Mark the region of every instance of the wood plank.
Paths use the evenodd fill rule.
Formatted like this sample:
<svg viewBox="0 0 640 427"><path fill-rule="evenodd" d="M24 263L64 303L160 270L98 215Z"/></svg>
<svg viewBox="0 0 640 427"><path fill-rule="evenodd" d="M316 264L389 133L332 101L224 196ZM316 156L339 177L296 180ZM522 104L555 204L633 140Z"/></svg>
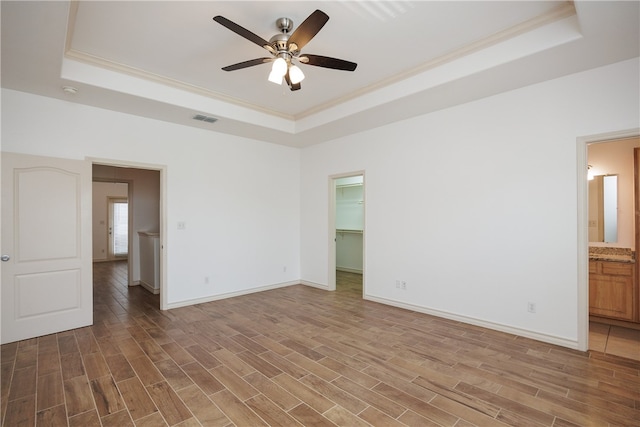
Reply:
<svg viewBox="0 0 640 427"><path fill-rule="evenodd" d="M36 406L35 395L29 395L29 396L18 398L13 401L8 405L3 424L5 426L34 426L36 421L35 416L35 410Z"/></svg>
<svg viewBox="0 0 640 427"><path fill-rule="evenodd" d="M105 357L105 360L112 375L116 382L119 382L136 376L136 374L124 355L120 353L119 354L111 355Z"/></svg>
<svg viewBox="0 0 640 427"><path fill-rule="evenodd" d="M231 422L224 414L197 386L193 385L177 391L177 393L190 410L202 425L206 426L210 425L221 426L229 425Z"/></svg>
<svg viewBox="0 0 640 427"><path fill-rule="evenodd" d="M267 426L266 422L262 419L246 405L242 402L230 392L227 390L223 390L210 396L210 398L224 413L235 425L240 426L253 426L251 427Z"/></svg>
<svg viewBox="0 0 640 427"><path fill-rule="evenodd" d="M36 427L45 426L67 426L67 418L65 404L61 404L56 406L51 407L38 411L36 415Z"/></svg>
<svg viewBox="0 0 640 427"><path fill-rule="evenodd" d="M143 356L129 360L132 367L143 384L146 386L160 382L164 380L164 378L155 366L147 357L143 355Z"/></svg>
<svg viewBox="0 0 640 427"><path fill-rule="evenodd" d="M300 404L302 402L287 390L262 374L258 372L251 373L245 377L249 383L283 410L287 411Z"/></svg>
<svg viewBox="0 0 640 427"><path fill-rule="evenodd" d="M37 410L41 411L64 403L64 391L61 373L59 371L43 376L39 376L37 383ZM66 410L65 412L65 421L66 419Z"/></svg>
<svg viewBox="0 0 640 427"><path fill-rule="evenodd" d="M159 362L155 364L158 369L167 381L171 386L176 391L189 386L193 384L193 382L183 370L171 359L167 359Z"/></svg>
<svg viewBox="0 0 640 427"><path fill-rule="evenodd" d="M91 410L95 408L91 390L86 376L79 376L63 382L63 383L68 414L69 417Z"/></svg>
<svg viewBox="0 0 640 427"><path fill-rule="evenodd" d="M108 376L95 379L90 382L95 403L100 417L103 418L108 415L117 413L125 408L121 395L112 377Z"/></svg>
<svg viewBox="0 0 640 427"><path fill-rule="evenodd" d="M191 413L176 393L171 388L168 383L163 381L147 387L149 394L157 407L169 425L175 425L192 417Z"/></svg>
<svg viewBox="0 0 640 427"><path fill-rule="evenodd" d="M245 404L250 408L268 424L268 425L273 427L278 426L286 427L290 426L301 425L292 417L276 405L263 395L258 395L246 400Z"/></svg>
<svg viewBox="0 0 640 427"><path fill-rule="evenodd" d="M9 401L26 397L31 395L35 395L36 391L36 369L29 367L25 368L14 370L13 376L9 393Z"/></svg>
<svg viewBox="0 0 640 427"><path fill-rule="evenodd" d="M240 400L244 401L258 394L259 392L247 382L232 371L232 370L225 366L219 366L209 371L225 388L235 394Z"/></svg>
<svg viewBox="0 0 640 427"><path fill-rule="evenodd" d="M305 426L312 425L318 427L333 427L336 425L328 419L323 416L311 407L303 403L288 412L289 414L295 418L299 423Z"/></svg>
<svg viewBox="0 0 640 427"><path fill-rule="evenodd" d="M225 388L215 377L198 363L194 362L189 364L184 365L180 368L191 378L191 380L201 388L205 394L209 395L220 391Z"/></svg>
<svg viewBox="0 0 640 427"><path fill-rule="evenodd" d="M110 371L102 353L97 352L84 355L83 360L86 372L87 377L91 380L101 377L110 375Z"/></svg>
<svg viewBox="0 0 640 427"><path fill-rule="evenodd" d="M117 383L124 402L129 412L131 417L134 421L152 414L158 410L153 401L148 394L146 390L138 378L131 378Z"/></svg>

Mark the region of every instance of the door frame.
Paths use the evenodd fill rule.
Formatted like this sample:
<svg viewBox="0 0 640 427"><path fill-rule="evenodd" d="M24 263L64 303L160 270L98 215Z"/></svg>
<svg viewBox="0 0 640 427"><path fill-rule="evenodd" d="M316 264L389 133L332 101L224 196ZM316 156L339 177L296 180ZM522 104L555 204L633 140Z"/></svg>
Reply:
<svg viewBox="0 0 640 427"><path fill-rule="evenodd" d="M133 181L128 179L119 179L97 178L92 177L92 182L121 183L126 183L127 185L128 215L128 220L129 224L133 224L133 207L132 203L133 197ZM129 227L128 234L128 258L133 249L133 231L131 227ZM128 263L128 286L132 286L132 268L131 263ZM106 261L113 261L118 258L112 258L107 252L107 257ZM107 201L107 221L109 217L109 201ZM106 165L103 163L99 163L93 162L92 165L95 164ZM107 245L109 245L109 239L107 235ZM109 248L106 249L109 251ZM107 231L108 233L108 226Z"/></svg>
<svg viewBox="0 0 640 427"><path fill-rule="evenodd" d="M618 139L640 136L640 128L577 137L576 142L577 164L577 266L577 317L577 350L587 351L589 347L589 284L588 280L589 256L588 217L588 166L587 145Z"/></svg>
<svg viewBox="0 0 640 427"><path fill-rule="evenodd" d="M336 291L336 234L335 230L336 218L336 180L342 178L359 176L363 176L363 199L365 202L363 206L363 248L363 270L362 274L363 290L362 296L364 297L366 293L366 208L366 176L364 170L331 175L328 180L329 193L328 216L328 291Z"/></svg>
<svg viewBox="0 0 640 427"><path fill-rule="evenodd" d="M167 188L167 166L163 165L111 159L88 157L87 159L93 165L99 165L124 168L151 170L159 172L160 195L159 230L160 256L160 310L168 310L167 269L167 253L166 246L167 224L166 220L167 216L167 198L166 194ZM128 195L129 203L129 223L133 225L133 183L128 181L129 187ZM133 232L132 227L129 228L129 250L131 253L133 242L132 234ZM128 266L129 283L131 283L132 277L132 266L130 262Z"/></svg>

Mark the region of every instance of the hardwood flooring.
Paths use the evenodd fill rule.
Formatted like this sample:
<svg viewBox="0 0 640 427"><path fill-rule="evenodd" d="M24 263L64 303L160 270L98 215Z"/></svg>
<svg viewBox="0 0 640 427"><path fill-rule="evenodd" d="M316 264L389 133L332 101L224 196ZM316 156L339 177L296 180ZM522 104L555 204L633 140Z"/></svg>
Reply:
<svg viewBox="0 0 640 427"><path fill-rule="evenodd" d="M161 312L158 298L139 287L127 288L125 263L103 263L94 265L95 325L1 346L2 426L259 426L264 425L373 426L640 426L640 362L597 352L583 353L527 339L362 300L356 277L338 275L343 284L333 293L300 285Z"/></svg>

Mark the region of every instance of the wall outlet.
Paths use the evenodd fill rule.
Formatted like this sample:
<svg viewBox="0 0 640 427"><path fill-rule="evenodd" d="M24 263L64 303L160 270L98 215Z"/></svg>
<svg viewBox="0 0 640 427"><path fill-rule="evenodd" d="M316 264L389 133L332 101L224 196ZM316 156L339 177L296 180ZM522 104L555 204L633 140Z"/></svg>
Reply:
<svg viewBox="0 0 640 427"><path fill-rule="evenodd" d="M407 288L406 283L405 281L401 281L401 288L402 290L406 290Z"/></svg>
<svg viewBox="0 0 640 427"><path fill-rule="evenodd" d="M400 280L396 280L396 288L400 289L401 287L401 282Z"/></svg>
<svg viewBox="0 0 640 427"><path fill-rule="evenodd" d="M204 278L204 282L205 284L209 284L210 283L210 279L209 276L205 276Z"/></svg>
<svg viewBox="0 0 640 427"><path fill-rule="evenodd" d="M186 223L183 221L178 221L177 224L177 228L178 230L182 230L186 229Z"/></svg>
<svg viewBox="0 0 640 427"><path fill-rule="evenodd" d="M287 266L283 266L283 272L287 272Z"/></svg>
<svg viewBox="0 0 640 427"><path fill-rule="evenodd" d="M527 309L528 312L531 313L536 313L536 303L532 302L528 302Z"/></svg>

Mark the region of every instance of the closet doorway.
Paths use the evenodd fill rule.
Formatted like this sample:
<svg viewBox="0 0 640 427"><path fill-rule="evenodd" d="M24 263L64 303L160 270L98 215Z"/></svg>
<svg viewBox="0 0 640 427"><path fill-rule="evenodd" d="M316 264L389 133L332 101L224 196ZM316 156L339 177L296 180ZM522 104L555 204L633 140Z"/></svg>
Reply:
<svg viewBox="0 0 640 427"><path fill-rule="evenodd" d="M360 296L364 295L364 216L364 173L358 173L331 177L332 205L330 209L331 224L330 231L333 237L334 245L332 245L333 252L330 256L331 272L335 290L356 293Z"/></svg>

